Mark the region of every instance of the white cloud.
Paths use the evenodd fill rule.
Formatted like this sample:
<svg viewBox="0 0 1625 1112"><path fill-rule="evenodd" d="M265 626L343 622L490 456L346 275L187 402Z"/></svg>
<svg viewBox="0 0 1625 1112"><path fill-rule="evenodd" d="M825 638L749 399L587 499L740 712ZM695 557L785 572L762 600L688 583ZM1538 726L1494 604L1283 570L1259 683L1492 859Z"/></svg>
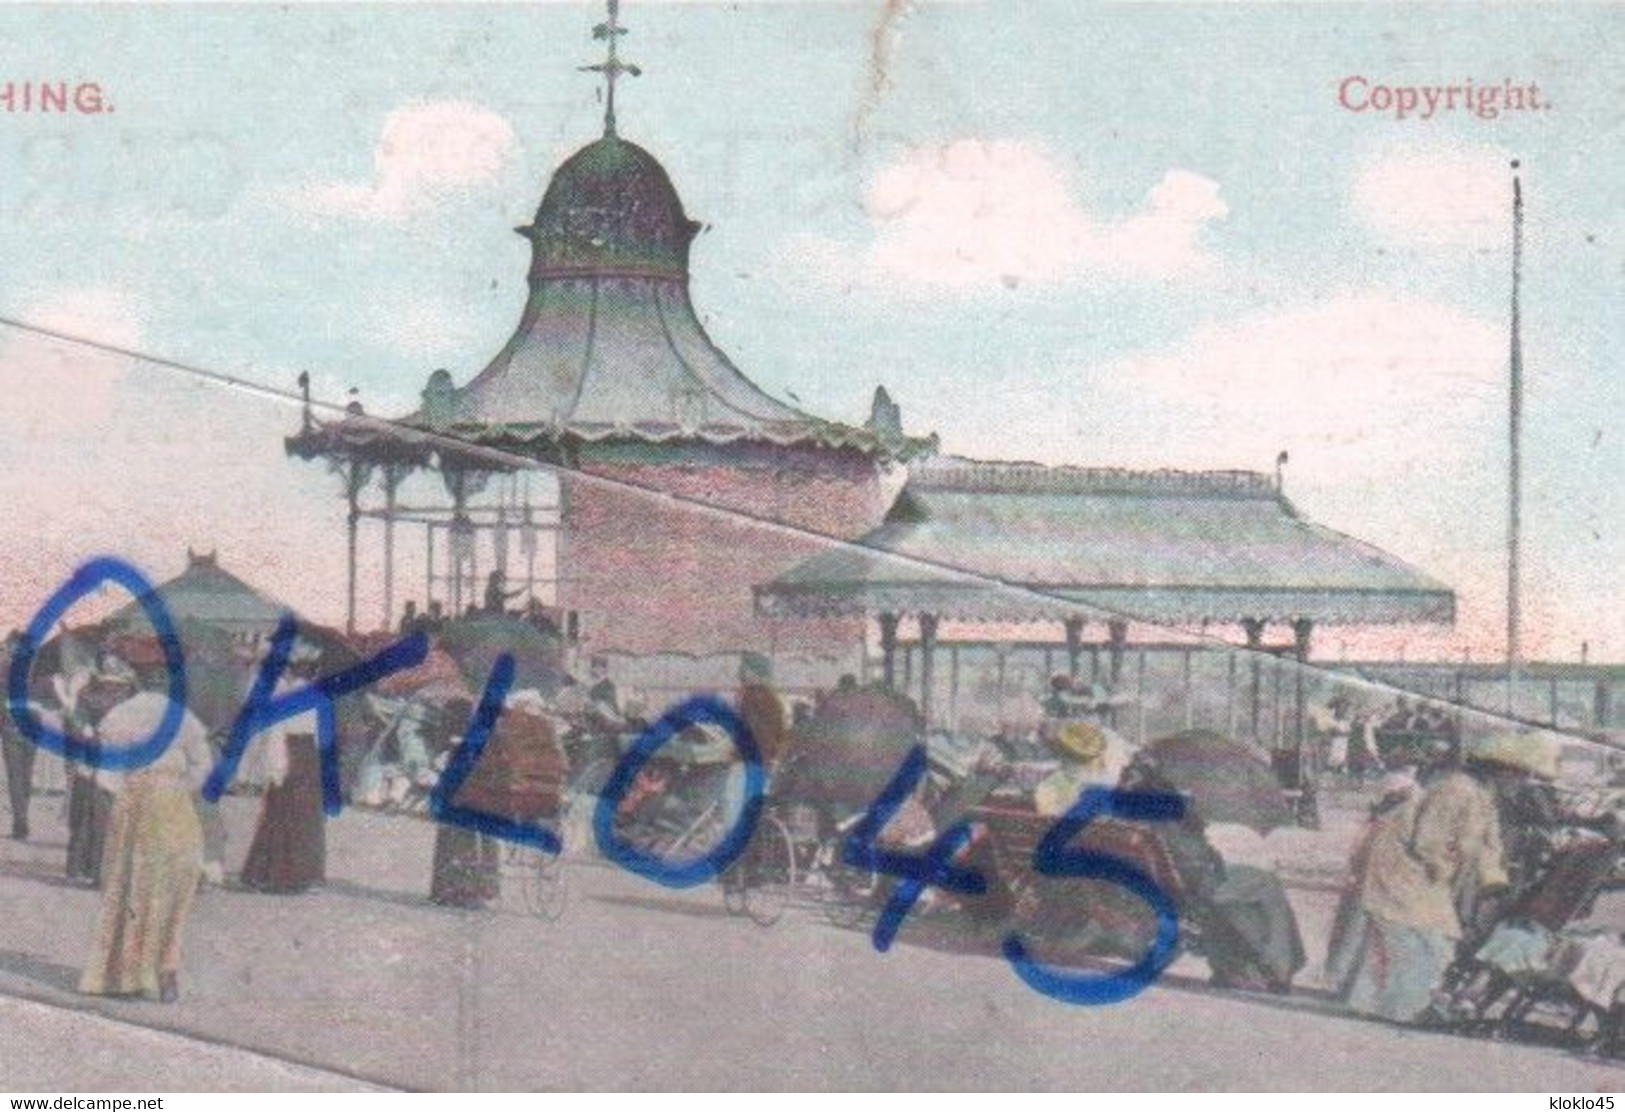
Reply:
<svg viewBox="0 0 1625 1112"><path fill-rule="evenodd" d="M1201 444L1204 464L1266 464L1280 447L1290 447L1310 465L1362 477L1440 465L1483 446L1480 437L1500 406L1505 367L1505 328L1443 304L1360 291L1309 304L1261 311L1199 329L1171 350L1109 363L1089 376L1115 390L1147 395L1143 401L1167 416L1149 445L1166 456L1171 446Z"/></svg>
<svg viewBox="0 0 1625 1112"><path fill-rule="evenodd" d="M1102 361L1083 354L1053 366L990 370L999 388L978 392L978 418L971 424L955 419L954 407L977 383L942 391L941 409L915 413L922 426L958 425L947 450L992 458L1019 456L1055 463L1194 468L1269 468L1280 449L1291 451L1293 471L1330 485L1392 481L1396 475L1475 465L1485 452L1501 450L1506 366L1505 327L1445 304L1375 291L1349 291L1319 301L1261 309L1196 328L1176 342L1149 352Z"/></svg>
<svg viewBox="0 0 1625 1112"><path fill-rule="evenodd" d="M1142 460L1191 467L1241 467L1267 471L1279 450L1288 449L1287 491L1310 516L1394 552L1458 589L1458 623L1427 637L1409 629L1392 633L1420 653L1471 644L1492 652L1498 635L1505 471L1506 325L1435 301L1360 290L1318 302L1258 312L1198 330L1168 351L1097 367L1089 379L1107 384L1099 403L1108 413L1138 403L1112 440Z"/></svg>
<svg viewBox="0 0 1625 1112"><path fill-rule="evenodd" d="M1167 171L1161 181L1150 191L1143 210L1117 223L1102 228L1093 245L1096 265L1108 271L1115 267L1123 271L1155 278L1204 273L1215 264L1200 240L1206 225L1225 219L1229 208L1219 195L1219 184L1203 176L1189 171L1175 169Z"/></svg>
<svg viewBox="0 0 1625 1112"><path fill-rule="evenodd" d="M1488 145L1453 144L1430 146L1411 145L1391 148L1366 160L1357 170L1350 190L1354 213L1385 243L1402 246L1489 248L1505 247L1509 239L1511 194L1509 155L1502 149Z"/></svg>
<svg viewBox="0 0 1625 1112"><path fill-rule="evenodd" d="M511 158L517 145L513 129L500 114L467 102L444 101L412 104L394 110L386 117L374 154L374 172L371 180L320 183L292 191L287 197L296 208L324 215L344 215L391 221L400 220L431 207L447 197L468 190L493 178Z"/></svg>
<svg viewBox="0 0 1625 1112"><path fill-rule="evenodd" d="M968 289L1081 279L1161 279L1204 274L1216 265L1203 242L1203 232L1229 212L1215 182L1188 170L1170 169L1134 213L1114 220L1092 214L1079 202L1068 174L1042 150L1025 142L964 139L916 150L878 173L863 196L874 236L855 261L864 276L904 290ZM844 256L849 252L830 245L803 244L813 255Z"/></svg>

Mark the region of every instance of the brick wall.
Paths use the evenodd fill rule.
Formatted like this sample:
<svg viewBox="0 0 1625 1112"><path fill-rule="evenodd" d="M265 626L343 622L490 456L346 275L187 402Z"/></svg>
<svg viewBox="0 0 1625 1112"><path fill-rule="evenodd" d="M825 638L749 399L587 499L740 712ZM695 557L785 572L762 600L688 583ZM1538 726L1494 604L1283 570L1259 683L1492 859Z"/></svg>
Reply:
<svg viewBox="0 0 1625 1112"><path fill-rule="evenodd" d="M819 541L758 524L773 521L844 540L858 537L878 523L885 510L886 487L876 463L856 454L755 445L720 453L665 450L650 457L583 460L582 470L653 491L663 491L731 512L713 513L672 499L583 480L567 480L562 593L565 607L578 613L582 640L591 651L712 653L750 649L775 652L851 652L862 638L862 622L760 618L755 615L752 589L823 548Z"/></svg>

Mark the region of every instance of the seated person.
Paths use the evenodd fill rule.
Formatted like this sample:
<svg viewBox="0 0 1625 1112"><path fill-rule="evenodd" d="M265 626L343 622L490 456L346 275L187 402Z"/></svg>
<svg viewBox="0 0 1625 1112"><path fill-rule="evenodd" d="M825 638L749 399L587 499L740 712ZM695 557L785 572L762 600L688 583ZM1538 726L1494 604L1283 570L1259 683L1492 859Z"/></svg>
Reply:
<svg viewBox="0 0 1625 1112"><path fill-rule="evenodd" d="M1307 961L1295 916L1278 876L1266 869L1225 860L1207 836L1207 826L1194 809L1189 807L1181 820L1155 823L1153 827L1168 851L1186 892L1179 913L1190 916L1201 926L1203 955L1208 959L1214 985L1284 993ZM1173 790L1149 763L1137 760L1128 767L1121 786L1126 790L1167 792Z"/></svg>
<svg viewBox="0 0 1625 1112"><path fill-rule="evenodd" d="M1106 739L1101 729L1093 723L1079 720L1070 720L1054 724L1055 728L1045 731L1044 738L1061 765L1035 787L1033 793L1034 808L1041 815L1060 816L1072 807L1087 786L1108 786L1114 779L1107 774L1105 762Z"/></svg>

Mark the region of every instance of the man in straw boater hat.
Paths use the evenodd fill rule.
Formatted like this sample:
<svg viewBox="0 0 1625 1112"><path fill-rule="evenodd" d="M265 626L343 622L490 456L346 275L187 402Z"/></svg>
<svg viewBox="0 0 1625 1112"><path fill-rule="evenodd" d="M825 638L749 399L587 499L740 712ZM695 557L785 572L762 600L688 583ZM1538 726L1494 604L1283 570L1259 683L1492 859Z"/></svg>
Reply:
<svg viewBox="0 0 1625 1112"><path fill-rule="evenodd" d="M1107 743L1103 730L1095 723L1077 719L1060 721L1043 732L1051 750L1060 761L1060 766L1036 785L1033 800L1035 809L1042 815L1060 815L1065 813L1080 796L1085 787L1092 785L1108 785L1116 781L1108 773L1105 762Z"/></svg>
<svg viewBox="0 0 1625 1112"><path fill-rule="evenodd" d="M1110 725L1112 715L1131 700L1108 691L1104 686L1057 676L1051 681L1049 694L1042 702L1044 718L1039 728L1039 736L1066 765L1062 770L1075 778L1080 789L1084 784L1115 785L1135 755L1135 747Z"/></svg>
<svg viewBox="0 0 1625 1112"><path fill-rule="evenodd" d="M1354 854L1348 911L1334 936L1326 967L1331 985L1354 1010L1397 1022L1413 1022L1426 1012L1483 895L1507 886L1507 877L1498 796L1530 777L1551 780L1557 773L1557 752L1547 740L1533 735L1504 733L1477 740L1467 747L1464 764L1444 770L1422 791L1396 792L1374 811L1368 831Z"/></svg>

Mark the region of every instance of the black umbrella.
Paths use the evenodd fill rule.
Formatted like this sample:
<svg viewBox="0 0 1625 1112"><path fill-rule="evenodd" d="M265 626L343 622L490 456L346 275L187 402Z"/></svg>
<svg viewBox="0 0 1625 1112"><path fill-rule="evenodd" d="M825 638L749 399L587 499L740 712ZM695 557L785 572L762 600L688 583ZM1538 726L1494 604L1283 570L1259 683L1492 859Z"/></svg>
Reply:
<svg viewBox="0 0 1625 1112"><path fill-rule="evenodd" d="M921 726L913 704L907 697L878 687L833 693L824 699L807 721L797 727L790 748L793 760L775 785L775 793L800 802L867 809L892 778L910 750L921 738Z"/></svg>
<svg viewBox="0 0 1625 1112"><path fill-rule="evenodd" d="M1203 822L1235 823L1251 827L1261 833L1293 824L1293 815L1266 753L1254 745L1204 729L1191 729L1154 741L1141 750L1137 760L1149 766L1168 787L1180 793Z"/></svg>
<svg viewBox="0 0 1625 1112"><path fill-rule="evenodd" d="M515 657L515 689L533 688L549 698L562 687L565 675L562 637L553 628L517 616L502 614L478 613L447 622L438 633L439 643L457 663L472 690L482 691L498 657L505 652Z"/></svg>

